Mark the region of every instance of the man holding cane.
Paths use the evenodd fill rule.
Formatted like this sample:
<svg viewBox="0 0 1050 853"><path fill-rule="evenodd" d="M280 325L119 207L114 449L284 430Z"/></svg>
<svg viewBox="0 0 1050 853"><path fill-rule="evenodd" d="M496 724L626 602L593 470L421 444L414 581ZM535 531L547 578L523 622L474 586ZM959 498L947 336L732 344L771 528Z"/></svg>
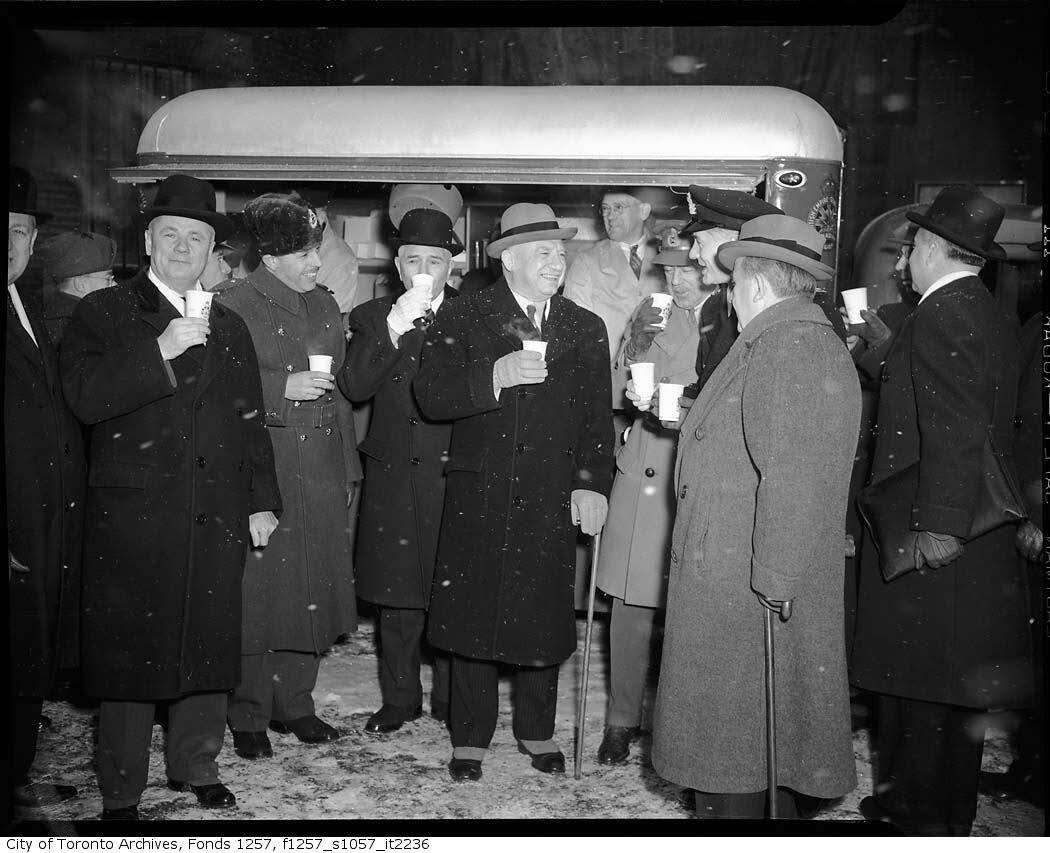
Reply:
<svg viewBox="0 0 1050 853"><path fill-rule="evenodd" d="M170 703L166 756L169 788L193 791L202 807L233 807L235 796L219 781L216 761L224 736L227 695L240 678L241 583L247 544L266 545L281 507L270 440L265 430L259 368L249 332L238 315L216 303L207 318L190 316L189 301L201 301L199 280L213 243L233 230L228 219L215 211L215 192L205 182L180 174L162 181L152 206L146 209L148 267L129 282L84 297L66 329L61 356L62 382L71 409L92 430L83 572L82 673L85 690L101 698L97 762L105 819L137 819L137 804L146 785L155 702Z"/></svg>
<svg viewBox="0 0 1050 853"><path fill-rule="evenodd" d="M575 525L591 536L603 528L613 471L608 344L602 319L557 294L565 275L564 241L576 232L559 226L549 205L513 204L502 216L502 235L488 247L489 257L500 258L506 276L487 289L452 301L428 330L415 389L421 410L430 418L454 421L446 477L446 502L436 564L428 634L431 643L452 652L450 726L454 752L448 768L454 781L476 781L496 727L498 704L498 662L515 666L514 734L520 750L541 773L564 772L564 757L553 737L559 666L577 647L574 605Z"/></svg>

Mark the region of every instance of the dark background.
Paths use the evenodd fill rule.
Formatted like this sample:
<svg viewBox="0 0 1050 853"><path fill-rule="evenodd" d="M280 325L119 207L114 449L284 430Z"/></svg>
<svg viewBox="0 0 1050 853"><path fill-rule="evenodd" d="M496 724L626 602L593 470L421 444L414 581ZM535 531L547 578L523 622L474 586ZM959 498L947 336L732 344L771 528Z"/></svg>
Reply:
<svg viewBox="0 0 1050 853"><path fill-rule="evenodd" d="M122 246L117 262L137 263L136 193L108 179L107 168L133 163L138 135L148 117L164 101L192 89L250 85L457 84L548 85L581 84L770 84L797 89L818 101L846 132L846 166L841 243L846 282L852 246L864 225L884 210L915 200L916 181L1025 181L1027 203L1042 203L1042 131L1045 13L1041 2L926 2L825 7L804 3L694 3L457 4L121 4L11 4L10 156L34 172L41 184L43 206L58 214L47 230L82 227L112 234ZM483 118L464 107L463 133ZM498 25L510 21L564 23L558 27ZM668 103L666 121L674 122L674 103Z"/></svg>

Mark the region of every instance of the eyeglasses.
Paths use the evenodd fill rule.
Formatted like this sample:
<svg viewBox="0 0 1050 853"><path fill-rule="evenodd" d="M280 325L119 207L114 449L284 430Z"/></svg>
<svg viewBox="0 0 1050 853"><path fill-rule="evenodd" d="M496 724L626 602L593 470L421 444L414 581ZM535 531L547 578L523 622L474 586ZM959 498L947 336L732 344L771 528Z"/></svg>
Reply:
<svg viewBox="0 0 1050 853"><path fill-rule="evenodd" d="M608 216L611 212L618 215L623 213L626 208L635 206L641 203L635 201L634 202L626 203L617 202L610 205L602 204L599 208L600 213L604 216Z"/></svg>

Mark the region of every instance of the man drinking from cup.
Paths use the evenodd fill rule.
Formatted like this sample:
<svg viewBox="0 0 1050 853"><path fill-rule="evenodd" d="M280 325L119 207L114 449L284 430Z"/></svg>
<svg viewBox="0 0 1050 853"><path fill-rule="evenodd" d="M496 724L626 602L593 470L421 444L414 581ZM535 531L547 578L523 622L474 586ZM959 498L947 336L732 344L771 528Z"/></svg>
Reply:
<svg viewBox="0 0 1050 853"><path fill-rule="evenodd" d="M269 193L247 203L243 221L261 254L261 263L248 277L223 290L217 298L244 318L255 344L263 390L265 423L274 447L277 474L285 504L279 533L266 548L248 555L243 587L242 677L230 700L228 718L237 754L252 760L273 755L266 728L295 735L302 743L315 744L337 739L339 731L317 717L312 696L322 655L340 635L356 629L357 621L351 554L354 500L361 474L351 404L335 386L332 364L342 365L346 347L338 305L330 292L316 285L321 228L313 210L300 196Z"/></svg>
<svg viewBox="0 0 1050 853"><path fill-rule="evenodd" d="M625 444L617 453L617 470L610 499L609 520L598 564L598 587L611 596L609 701L604 736L597 756L600 764L619 764L627 760L631 740L638 734L650 658L650 648L654 623L665 602L671 531L675 505L672 479L677 433L662 428L657 419L643 414L635 419ZM699 266L689 256L689 248L672 225L662 236L661 249L654 262L662 266L669 293L654 294L640 302L623 338L616 363L617 370L629 369L640 395L637 407L642 412L647 411L658 380L662 389L673 383L671 403L676 407L683 386L696 381L695 359L699 336L698 318L703 304L718 288L703 283ZM665 318L653 305L654 297L664 295L670 303ZM670 418L670 411L658 416Z"/></svg>
<svg viewBox="0 0 1050 853"><path fill-rule="evenodd" d="M430 418L453 421L444 513L435 569L428 639L453 654L450 720L453 755L448 770L455 781L476 781L496 727L498 710L498 663L512 664L515 671L514 737L535 768L544 773L564 772L564 756L553 738L559 665L577 649L573 577L577 523L588 536L602 530L613 467L608 344L602 319L557 294L566 272L563 241L577 233L575 228L561 228L547 204L514 204L503 214L501 235L486 251L502 262L504 277L488 288L457 299L441 313L426 334L421 369L413 384L422 411ZM523 341L541 339L548 344L545 353L524 350Z"/></svg>
<svg viewBox="0 0 1050 853"><path fill-rule="evenodd" d="M169 702L166 760L170 788L192 791L204 807L234 806L235 796L219 782L216 761L223 740L228 692L240 681L241 583L248 541L264 546L275 529L281 506L270 439L262 423L263 396L252 338L238 314L216 304L207 319L189 316L186 296L200 290L199 278L215 239L229 234L233 224L215 209L215 193L206 182L178 173L163 180L146 215L145 247L151 263L129 282L84 296L66 328L61 354L62 384L71 409L91 430L82 602L82 680L88 693L101 698L97 760L105 819L136 819L138 801L146 785L155 702Z"/></svg>
<svg viewBox="0 0 1050 853"><path fill-rule="evenodd" d="M440 209L421 207L397 211L396 266L404 291L359 305L350 314L351 341L345 366L338 381L353 402L374 401L368 436L360 443L366 473L361 523L356 548L357 595L379 607L380 686L383 703L364 725L370 734L389 734L422 715L421 651L430 598L445 491L444 465L451 435L451 424L433 421L420 411L411 384L418 371L426 326L459 295L447 284L454 255L463 250L449 216ZM449 696L448 657L440 651L434 657L429 710L437 720L447 721Z"/></svg>

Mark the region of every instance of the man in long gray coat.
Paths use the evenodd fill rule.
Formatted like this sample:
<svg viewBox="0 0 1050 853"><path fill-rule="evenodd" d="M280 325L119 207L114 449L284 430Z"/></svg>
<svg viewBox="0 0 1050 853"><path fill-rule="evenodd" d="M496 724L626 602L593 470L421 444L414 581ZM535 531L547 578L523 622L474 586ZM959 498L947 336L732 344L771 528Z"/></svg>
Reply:
<svg viewBox="0 0 1050 853"><path fill-rule="evenodd" d="M672 542L665 638L654 726L652 762L660 776L696 790L696 809L701 817L761 818L766 791L763 638L764 609L782 610L790 600L794 616L776 627L777 746L779 751L778 796L783 817L795 813L790 790L819 798L839 797L855 787L843 626L843 539L848 485L859 423L860 393L855 368L823 311L811 301L816 279L828 279L833 271L819 261L823 238L809 225L785 215L763 215L742 225L739 239L720 247L718 261L733 272L732 302L742 331L690 410L680 433L677 480L678 507Z"/></svg>

